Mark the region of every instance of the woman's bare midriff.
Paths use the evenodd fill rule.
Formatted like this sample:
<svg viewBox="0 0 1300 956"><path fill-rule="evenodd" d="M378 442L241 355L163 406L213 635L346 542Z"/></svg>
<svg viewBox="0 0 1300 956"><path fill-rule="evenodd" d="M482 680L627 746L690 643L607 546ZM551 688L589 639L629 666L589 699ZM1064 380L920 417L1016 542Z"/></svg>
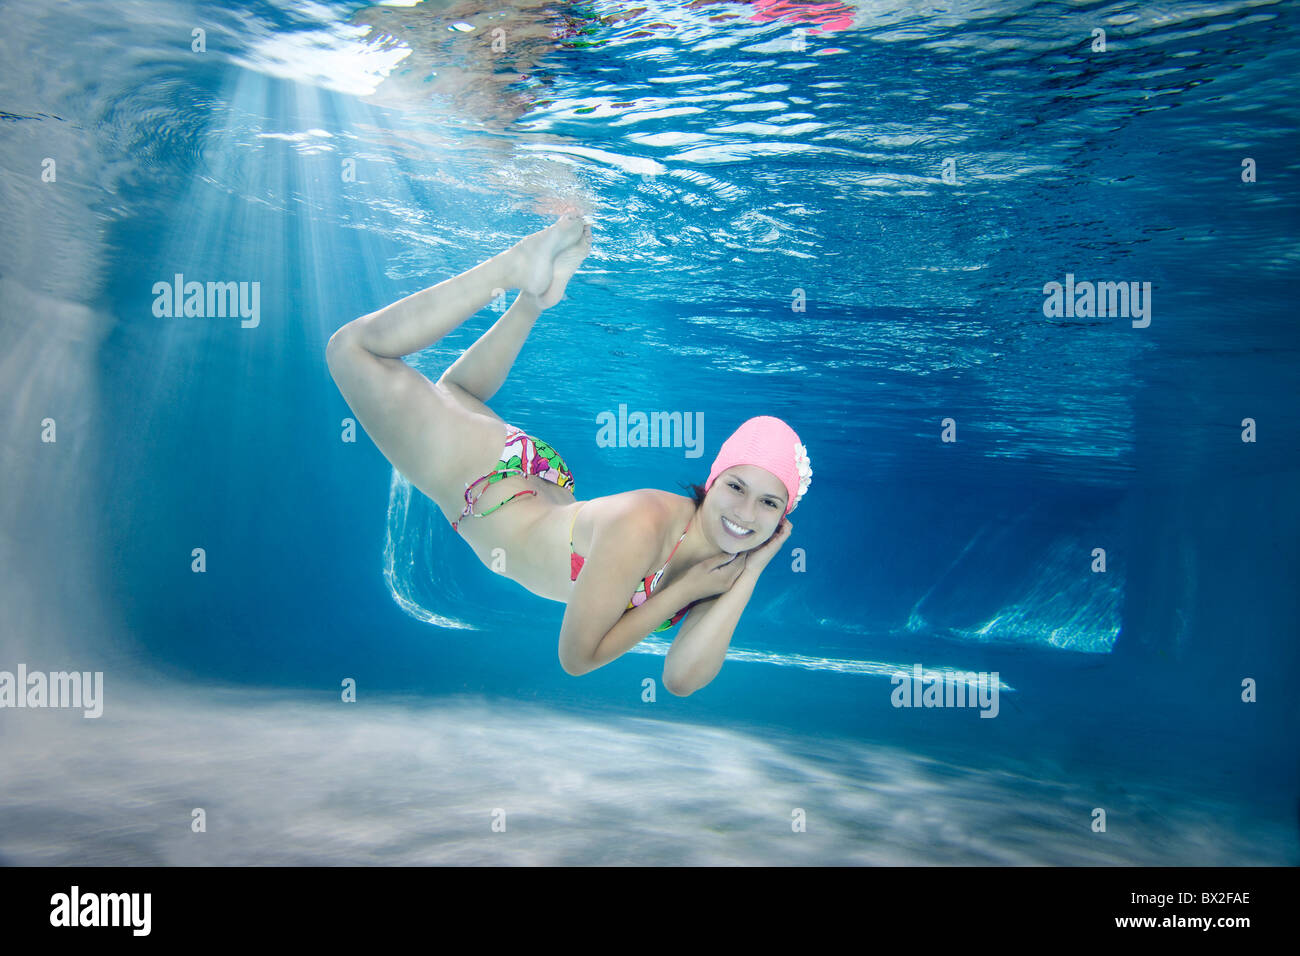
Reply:
<svg viewBox="0 0 1300 956"><path fill-rule="evenodd" d="M484 512L522 490L534 490L538 494L517 498L485 517L470 517L460 521L461 534L485 566L511 579L541 597L567 604L573 585L570 575L569 528L576 513L581 509L574 530L574 549L585 557L593 526L615 509L625 507L628 495L643 499L645 506L680 510L684 504L694 507L688 498L652 489L644 489L578 502L569 491L543 479L512 476L491 484L476 501L475 513Z"/></svg>

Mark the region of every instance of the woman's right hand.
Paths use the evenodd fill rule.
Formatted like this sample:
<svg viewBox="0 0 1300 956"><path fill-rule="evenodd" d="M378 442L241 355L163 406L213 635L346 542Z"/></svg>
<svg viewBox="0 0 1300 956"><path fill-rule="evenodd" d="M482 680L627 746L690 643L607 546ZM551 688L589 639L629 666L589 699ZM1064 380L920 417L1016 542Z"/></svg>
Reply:
<svg viewBox="0 0 1300 956"><path fill-rule="evenodd" d="M693 565L683 576L681 580L683 591L695 602L725 592L732 586L744 569L746 555L742 552L734 554L720 552Z"/></svg>

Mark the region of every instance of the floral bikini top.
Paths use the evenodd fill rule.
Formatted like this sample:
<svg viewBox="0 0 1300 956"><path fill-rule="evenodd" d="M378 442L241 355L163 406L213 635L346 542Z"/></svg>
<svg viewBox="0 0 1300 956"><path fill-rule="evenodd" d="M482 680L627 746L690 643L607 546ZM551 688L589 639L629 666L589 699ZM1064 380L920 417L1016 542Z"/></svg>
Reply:
<svg viewBox="0 0 1300 956"><path fill-rule="evenodd" d="M646 577L640 582L627 606L628 610L641 606L653 593L677 549L690 527L690 520L664 565L654 574ZM576 511L570 529L571 571L571 581L575 581L585 562L584 556L577 554L574 547L572 534L577 515ZM690 605L677 611L676 615L660 624L652 633L659 633L670 629L679 622L689 609Z"/></svg>

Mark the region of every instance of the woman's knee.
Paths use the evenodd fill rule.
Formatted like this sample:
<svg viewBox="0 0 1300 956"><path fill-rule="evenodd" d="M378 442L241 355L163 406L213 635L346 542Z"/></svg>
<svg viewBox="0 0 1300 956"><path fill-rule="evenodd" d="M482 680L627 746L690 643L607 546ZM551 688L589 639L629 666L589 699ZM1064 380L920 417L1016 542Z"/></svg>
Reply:
<svg viewBox="0 0 1300 956"><path fill-rule="evenodd" d="M357 323L361 320L355 320L340 327L328 340L325 352L327 366L337 382L340 371L350 364L354 364L360 353L365 351L361 343L361 330Z"/></svg>
<svg viewBox="0 0 1300 956"><path fill-rule="evenodd" d="M492 419L500 418L485 402L458 381L452 373L452 369L448 369L438 379L434 385L443 389L453 402L461 408L470 413L485 416Z"/></svg>

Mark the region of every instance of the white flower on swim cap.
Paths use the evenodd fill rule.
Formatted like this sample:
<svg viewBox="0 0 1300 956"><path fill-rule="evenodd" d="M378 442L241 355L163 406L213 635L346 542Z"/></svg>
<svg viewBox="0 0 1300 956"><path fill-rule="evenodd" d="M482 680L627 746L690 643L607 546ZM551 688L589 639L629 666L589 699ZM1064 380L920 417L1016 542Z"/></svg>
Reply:
<svg viewBox="0 0 1300 956"><path fill-rule="evenodd" d="M796 504L800 501L810 485L813 472L810 466L810 462L804 444L795 444L795 462L799 478L798 492L795 500Z"/></svg>

